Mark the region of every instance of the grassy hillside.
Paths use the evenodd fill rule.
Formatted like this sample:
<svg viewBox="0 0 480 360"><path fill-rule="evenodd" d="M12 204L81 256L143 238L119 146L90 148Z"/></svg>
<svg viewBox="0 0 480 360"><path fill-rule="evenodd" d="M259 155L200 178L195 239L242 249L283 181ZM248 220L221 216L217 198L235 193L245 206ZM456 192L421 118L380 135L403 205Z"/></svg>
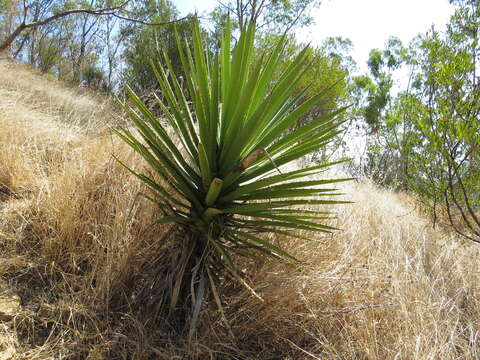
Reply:
<svg viewBox="0 0 480 360"><path fill-rule="evenodd" d="M145 279L155 275L155 253L162 250L162 236L168 236L169 226L152 224L158 209L141 195L147 190L112 159L114 154L139 167L140 162L107 128L122 120L108 100L82 89L68 88L17 64L0 61L0 358L29 359L396 359L480 359L480 270L478 266L480 248L439 229L433 229L408 196L379 189L368 183L351 183L343 186L355 204L337 207L338 217L333 223L344 230L333 234L318 234L315 242L290 242L284 246L305 262L301 268L295 269L268 260L243 264L251 269L253 291L231 287L225 289L225 321L214 306L203 308L196 342L188 348L183 334L176 334L168 327L152 323L149 316L134 305L135 296Z"/></svg>

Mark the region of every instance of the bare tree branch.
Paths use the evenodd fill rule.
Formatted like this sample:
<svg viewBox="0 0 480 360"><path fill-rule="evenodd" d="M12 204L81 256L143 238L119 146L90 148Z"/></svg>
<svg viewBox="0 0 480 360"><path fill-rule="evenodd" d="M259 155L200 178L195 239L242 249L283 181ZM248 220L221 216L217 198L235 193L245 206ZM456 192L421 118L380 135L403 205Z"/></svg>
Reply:
<svg viewBox="0 0 480 360"><path fill-rule="evenodd" d="M151 26L161 26L168 25L180 22L190 18L190 15L185 16L185 17L170 21L162 22L150 22L142 20L124 16L114 13L113 16L119 19L141 24Z"/></svg>

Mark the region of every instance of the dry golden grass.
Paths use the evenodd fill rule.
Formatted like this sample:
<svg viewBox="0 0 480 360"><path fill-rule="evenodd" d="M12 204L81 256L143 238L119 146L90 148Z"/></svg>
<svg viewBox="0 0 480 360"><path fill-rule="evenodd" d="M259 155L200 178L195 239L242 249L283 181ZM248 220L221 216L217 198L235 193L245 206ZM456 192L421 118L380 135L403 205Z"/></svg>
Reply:
<svg viewBox="0 0 480 360"><path fill-rule="evenodd" d="M41 76L28 65L20 64L0 59L1 87L2 91L11 93L8 100L15 102L19 101L29 105L29 109L38 109L52 117L59 118L68 119L70 127L80 126L83 132L91 128L98 130L98 128L112 123L113 113L111 104L108 98L99 94L94 94L85 88L75 87L71 87L67 88L65 84L56 81L45 76ZM6 97L4 92L2 98Z"/></svg>
<svg viewBox="0 0 480 360"><path fill-rule="evenodd" d="M254 285L266 300L263 304L250 297L249 303L240 295L234 325L244 329L242 343L255 342L259 332L268 343L264 345L286 350L289 346L304 349L304 358L342 359L480 359L478 337L480 329L479 287L480 273L476 264L480 250L473 244L461 244L458 239L431 228L429 223L408 205L408 200L404 196L381 190L369 184L356 184L346 188L356 204L340 210L338 224L344 231L324 238L320 244L302 243L292 244L290 250L295 252L308 263L300 272L287 271L277 264L268 263L258 271ZM291 358L299 357L292 352Z"/></svg>
<svg viewBox="0 0 480 360"><path fill-rule="evenodd" d="M112 107L103 101L101 105L90 94L79 96L78 89L68 89L16 64L0 62L0 275L21 298L22 309L12 321L0 323L0 358L31 359L185 359L480 359L480 271L477 265L479 247L464 242L444 230L432 229L429 223L416 209L408 196L380 189L367 183L345 185L345 191L355 204L337 207L338 219L334 223L343 230L332 235L318 234L316 242L287 242L286 247L305 262L300 268L292 268L269 260L245 265L252 275L251 285L261 300L242 287L226 284L223 299L228 326L214 305L205 306L195 344L187 347L182 333L176 334L151 322L148 315L131 306L145 270L163 245L162 236L169 230L168 226L151 224L158 215L155 205L138 195L147 190L112 159L114 153L132 165L140 162L130 151L107 131L107 125L112 123Z"/></svg>

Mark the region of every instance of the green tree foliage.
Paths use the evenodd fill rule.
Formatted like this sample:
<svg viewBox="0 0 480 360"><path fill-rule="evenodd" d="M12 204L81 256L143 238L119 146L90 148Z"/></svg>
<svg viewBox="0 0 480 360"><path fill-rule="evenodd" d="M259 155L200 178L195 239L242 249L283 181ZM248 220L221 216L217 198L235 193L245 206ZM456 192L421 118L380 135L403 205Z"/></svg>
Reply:
<svg viewBox="0 0 480 360"><path fill-rule="evenodd" d="M480 242L480 97L479 76L478 78L479 55L478 30L480 26L480 4L472 2L455 2L462 5L452 18L444 37L434 30L422 40L413 60L418 65L415 80L415 87L409 100L414 129L419 135L420 142L412 147L412 166L415 176L411 180L412 187L426 199L433 201L432 208L434 215L438 214L436 205L440 203L445 207L449 221L455 230L467 238Z"/></svg>
<svg viewBox="0 0 480 360"><path fill-rule="evenodd" d="M340 104L344 105L350 100L348 96L348 78L350 67L350 60L347 55L351 48L351 43L347 40L339 38L327 38L321 46L315 48L309 47L305 55L310 64L300 78L298 83L294 89L294 94L300 96L300 103L329 87L328 93L303 116L298 125L307 123L313 119L323 115L332 111ZM293 36L288 36L287 43L283 55L283 60L276 68L274 74L274 78L279 78L291 64L295 59L298 52L306 46L298 42ZM257 52L256 57L260 56L267 50L273 48L276 43L282 38L282 35L267 33L263 33L256 44Z"/></svg>
<svg viewBox="0 0 480 360"><path fill-rule="evenodd" d="M370 151L370 158L378 162L380 156L388 152L390 163L395 162L401 182L405 188L417 193L433 214L434 223L446 218L455 231L467 238L480 242L480 119L479 53L478 32L480 26L480 4L476 1L452 1L458 7L444 34L433 29L425 35L417 38L401 58L411 71L409 85L406 91L401 92L391 102L390 90L381 91L381 81L386 78L377 65L386 63L380 52L372 54L370 64L374 80L369 84L373 89L369 94L380 94L380 101L372 95L365 112L366 123L378 127L379 131L376 135L376 144L386 145Z"/></svg>
<svg viewBox="0 0 480 360"><path fill-rule="evenodd" d="M390 103L391 97L391 91L393 84L393 71L399 68L399 67L405 59L405 49L399 39L395 38L390 38L385 49L381 50L375 49L370 52L367 63L371 76L357 76L354 80L358 88L366 91L367 96L363 110L363 115L366 122L372 129L377 130L385 120L385 111Z"/></svg>
<svg viewBox="0 0 480 360"><path fill-rule="evenodd" d="M301 103L321 92L328 90L319 102L310 108L298 121L297 126L304 125L317 118L341 106L352 105L351 89L352 85L350 73L355 66L353 59L349 55L353 45L349 40L338 37L326 38L319 47L309 47L305 55L309 62L309 66L305 70L292 92L298 96ZM286 37L286 44L283 55L283 61L276 67L273 77L278 80L295 59L297 53L306 46L300 42L292 35ZM339 158L343 149L345 132L343 131L327 146L323 147L318 151L311 153L306 161L312 162L329 159L335 156ZM254 57L259 57L266 51L273 48L278 41L283 38L283 35L269 32L260 32L255 44L257 50ZM339 115L345 119L351 119L350 109ZM351 125L346 121L342 126L342 131Z"/></svg>
<svg viewBox="0 0 480 360"><path fill-rule="evenodd" d="M123 82L128 85L138 94L142 97L159 88L155 75L149 63L149 59L157 59L161 58L166 54L169 58L176 73L180 72L180 58L173 29L173 25L157 26L146 26L142 24L129 23L125 23L122 32L125 36L125 49L122 56L125 62L125 68L123 72ZM178 17L178 13L175 7L171 1L157 0L143 0L135 3L130 11L139 17L146 18L152 23L172 21ZM177 31L182 39L188 42L192 40L191 31L191 20L186 20L176 24Z"/></svg>
<svg viewBox="0 0 480 360"><path fill-rule="evenodd" d="M351 41L340 38L328 38L318 47L309 49L306 55L309 65L294 89L294 93L301 97L299 102L303 102L319 93L324 92L328 89L324 97L299 119L297 126L305 125L317 118L333 111L340 106L352 105L351 90L352 85L350 75L354 62L349 56L352 46ZM346 121L342 126L342 131L333 140L330 144L311 154L310 161L326 160L334 156L341 157L341 151L344 147L344 136L351 123ZM277 68L278 74L282 74L286 68L293 60L296 53L301 50L302 45L292 39L286 48L284 60ZM339 115L345 120L352 119L350 109Z"/></svg>
<svg viewBox="0 0 480 360"><path fill-rule="evenodd" d="M254 43L255 25L251 24L243 29L238 41L231 52L231 28L228 22L222 36L221 48L213 53L207 47L198 23L194 22L192 46L185 46L177 36L186 89L181 86L181 79L176 76L168 55L163 57L163 64L153 67L165 100L156 99L173 131L172 135L134 93L130 92L134 108L124 105L138 131L140 137L124 128L116 133L145 159L152 171L143 174L128 169L153 190L164 215L158 222L177 224L176 233L167 239L169 252L159 255L160 278L167 279L161 285L159 302L172 311L180 305L193 309L193 329L204 298L208 292L219 302L216 285L226 277L240 278L241 270L237 269L234 255L250 257L269 256L283 260L294 260L293 256L282 249L281 244L271 242L263 234L276 234L292 238L309 239L297 231L326 232L334 229L322 223L327 216L317 205L339 203L330 197L338 194L331 185L341 180L333 179L317 180L310 177L331 165L327 163L281 172L280 167L324 146L336 135L340 121L336 118L344 109L326 113L303 126L291 128L325 96L327 89L300 103L301 94L296 94L303 73L309 64L309 48L304 48L293 58L281 75L274 75L284 58L285 37L280 39L273 48L256 58ZM186 101L192 99L192 106Z"/></svg>
<svg viewBox="0 0 480 360"><path fill-rule="evenodd" d="M54 67L62 61L61 56L61 51L59 48L55 39L47 35L41 37L37 43L35 51L36 53L36 63L38 68L41 72L46 73L50 72Z"/></svg>
<svg viewBox="0 0 480 360"><path fill-rule="evenodd" d="M387 42L385 50L374 49L370 51L368 62L369 75L354 76L352 92L356 109L353 115L363 120L365 125L366 152L365 158L361 159L361 171L367 174L376 182L384 185L405 186L405 178L404 174L407 169L402 166L402 159L408 154L403 152L404 147L399 145L407 139L403 135L408 134L406 117L399 116L394 111L398 106L392 94L395 82L395 71L407 62L408 52L399 39L391 37Z"/></svg>
<svg viewBox="0 0 480 360"><path fill-rule="evenodd" d="M9 0L0 0L0 14L4 14L8 11L10 11L11 5L11 1Z"/></svg>

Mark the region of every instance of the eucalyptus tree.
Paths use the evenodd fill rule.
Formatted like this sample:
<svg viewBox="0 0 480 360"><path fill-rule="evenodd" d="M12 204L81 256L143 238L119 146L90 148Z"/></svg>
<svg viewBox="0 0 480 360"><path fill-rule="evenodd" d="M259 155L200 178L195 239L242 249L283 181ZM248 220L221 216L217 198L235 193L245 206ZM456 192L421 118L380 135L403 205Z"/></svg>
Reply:
<svg viewBox="0 0 480 360"><path fill-rule="evenodd" d="M372 49L367 60L368 74L353 77L353 98L356 110L356 116L363 120L361 126L366 144L366 150L363 158L359 159L361 171L378 183L386 185L391 185L407 187L406 175L408 171L407 163L408 153L406 145L409 137L408 127L409 122L406 116L397 116L395 110L397 106L395 92L396 71L408 64L408 51L398 38L392 37L388 39L384 49ZM410 80L405 91L409 92Z"/></svg>
<svg viewBox="0 0 480 360"><path fill-rule="evenodd" d="M407 88L393 96L391 90L392 73L380 70L389 60L381 51L372 52L369 63L373 78L359 78L368 90L367 105L363 110L366 122L374 131L371 137L374 141L368 155L372 164L383 164L383 175L393 173L393 178L399 179L403 188L415 192L433 216L433 223L449 224L456 232L473 241L480 242L480 96L479 75L480 53L478 35L480 24L480 4L475 0L455 0L456 9L444 33L432 28L412 41L409 47L399 51L401 62L409 68L409 79Z"/></svg>
<svg viewBox="0 0 480 360"><path fill-rule="evenodd" d="M173 29L173 25L157 26L145 26L141 24L129 22L124 22L121 26L121 31L124 41L122 57L125 64L122 75L122 81L124 85L127 84L141 96L150 96L152 92L158 90L158 85L152 68L149 62L152 59L162 58L165 52L167 54L174 69L178 72L180 69L180 59ZM150 22L163 22L167 23L179 18L179 14L172 1L156 0L144 0L135 2L128 10L137 17L142 18ZM191 20L186 19L176 24L177 31L182 38L189 42L191 38Z"/></svg>
<svg viewBox="0 0 480 360"><path fill-rule="evenodd" d="M451 19L444 36L433 28L422 40L413 60L417 66L415 77L415 90L410 98L414 130L420 135L418 144L412 148L416 174L411 179L411 184L419 194L423 196L431 207L435 221L444 213L449 223L457 233L473 241L480 242L480 91L479 81L480 47L478 40L478 30L480 26L480 4L476 1L453 1L458 7Z"/></svg>

